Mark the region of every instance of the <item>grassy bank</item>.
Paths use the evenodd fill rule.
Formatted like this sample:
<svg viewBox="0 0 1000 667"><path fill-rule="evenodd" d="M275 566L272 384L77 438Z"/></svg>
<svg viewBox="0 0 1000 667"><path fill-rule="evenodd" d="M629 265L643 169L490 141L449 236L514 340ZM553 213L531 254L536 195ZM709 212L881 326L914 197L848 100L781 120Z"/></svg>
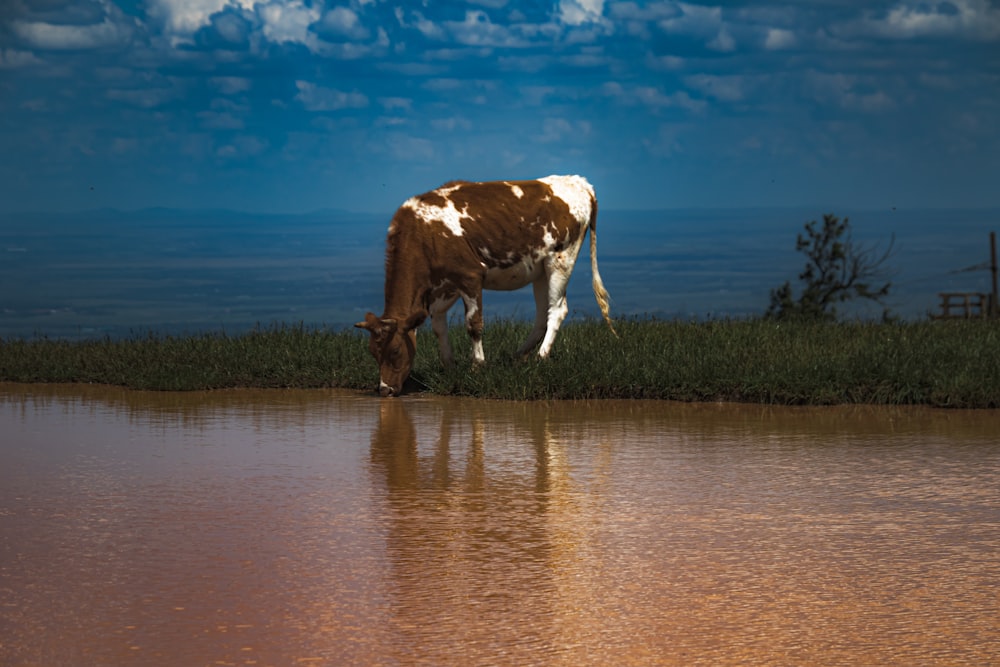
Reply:
<svg viewBox="0 0 1000 667"><path fill-rule="evenodd" d="M521 321L488 322L484 343L488 362L484 368L470 369L467 336L457 328L451 333L459 363L451 370L441 369L432 333L421 329L413 387L439 394L511 399L572 398L651 398L690 401L732 401L789 404L873 403L988 408L1000 407L1000 325L983 321L926 322L897 324L851 323L779 323L762 320L695 322L628 320L615 323L621 337L615 340L601 322L572 323L563 327L550 360L515 361L511 355L529 330ZM377 382L377 370L360 332L313 330L300 327L275 327L237 336L211 334L182 337L147 336L117 341L8 340L0 342L0 380L27 382L82 382L112 384L142 389L177 390L236 387L337 387L373 389Z"/></svg>

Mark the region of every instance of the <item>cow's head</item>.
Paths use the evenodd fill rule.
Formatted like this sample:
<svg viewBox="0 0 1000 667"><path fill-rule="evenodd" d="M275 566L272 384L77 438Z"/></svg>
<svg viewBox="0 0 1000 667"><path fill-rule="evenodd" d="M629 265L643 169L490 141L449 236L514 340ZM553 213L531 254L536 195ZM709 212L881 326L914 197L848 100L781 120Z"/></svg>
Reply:
<svg viewBox="0 0 1000 667"><path fill-rule="evenodd" d="M382 397L398 396L402 392L404 384L412 369L416 351L416 329L426 317L426 313L418 313L403 321L386 318L379 318L369 311L364 321L356 323L355 327L367 330L370 334L369 349L379 366L380 377L379 392Z"/></svg>

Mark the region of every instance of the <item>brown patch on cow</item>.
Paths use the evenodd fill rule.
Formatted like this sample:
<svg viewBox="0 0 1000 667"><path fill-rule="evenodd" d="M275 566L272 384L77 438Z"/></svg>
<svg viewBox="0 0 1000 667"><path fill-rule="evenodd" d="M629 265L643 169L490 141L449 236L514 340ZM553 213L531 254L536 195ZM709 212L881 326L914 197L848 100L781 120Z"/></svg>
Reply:
<svg viewBox="0 0 1000 667"><path fill-rule="evenodd" d="M470 246L475 249L488 248L491 255L480 259L488 268L505 268L515 264L539 249L546 248L545 237L546 231L562 248L586 230L573 217L566 203L553 196L552 189L546 184L535 180L521 181L476 183L460 183L447 197L459 211L466 210L473 214L472 220L462 220L464 236ZM519 187L523 196L518 197L511 186Z"/></svg>

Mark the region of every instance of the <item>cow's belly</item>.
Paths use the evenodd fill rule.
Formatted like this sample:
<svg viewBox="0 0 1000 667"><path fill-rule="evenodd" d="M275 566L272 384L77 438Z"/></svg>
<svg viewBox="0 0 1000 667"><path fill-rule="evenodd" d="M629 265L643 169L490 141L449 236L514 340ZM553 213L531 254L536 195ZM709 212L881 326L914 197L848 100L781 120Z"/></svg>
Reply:
<svg viewBox="0 0 1000 667"><path fill-rule="evenodd" d="M488 269L485 277L484 288L490 290L516 290L534 282L542 273L542 262L530 260L519 262L511 266L503 268L497 267Z"/></svg>

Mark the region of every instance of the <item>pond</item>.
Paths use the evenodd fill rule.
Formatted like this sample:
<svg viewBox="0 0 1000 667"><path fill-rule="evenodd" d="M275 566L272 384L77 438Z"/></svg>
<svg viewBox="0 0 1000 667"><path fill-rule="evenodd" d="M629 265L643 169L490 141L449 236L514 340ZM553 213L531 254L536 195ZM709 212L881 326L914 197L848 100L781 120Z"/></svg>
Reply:
<svg viewBox="0 0 1000 667"><path fill-rule="evenodd" d="M413 396L390 400L344 391L243 391L151 393L90 386L0 385L0 665L467 665L988 664L1000 654L1000 412L908 408L805 408L625 401L515 403Z"/></svg>

